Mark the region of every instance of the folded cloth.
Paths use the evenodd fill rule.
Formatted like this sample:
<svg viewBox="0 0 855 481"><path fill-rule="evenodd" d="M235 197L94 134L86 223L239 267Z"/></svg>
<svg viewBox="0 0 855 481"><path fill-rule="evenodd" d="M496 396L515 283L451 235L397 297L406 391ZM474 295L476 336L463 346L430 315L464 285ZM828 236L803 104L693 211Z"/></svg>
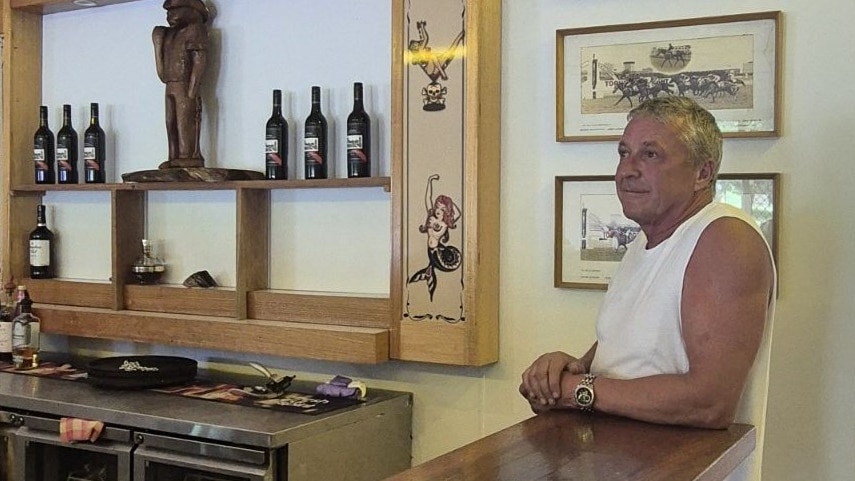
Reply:
<svg viewBox="0 0 855 481"><path fill-rule="evenodd" d="M60 421L60 438L62 442L85 441L95 442L100 435L104 427L103 422L98 421L94 421L76 418L69 418L63 417Z"/></svg>
<svg viewBox="0 0 855 481"><path fill-rule="evenodd" d="M365 398L367 393L367 387L364 382L353 380L347 377L338 375L326 383L318 385L315 390L319 394L330 397L336 397L351 398L361 400Z"/></svg>

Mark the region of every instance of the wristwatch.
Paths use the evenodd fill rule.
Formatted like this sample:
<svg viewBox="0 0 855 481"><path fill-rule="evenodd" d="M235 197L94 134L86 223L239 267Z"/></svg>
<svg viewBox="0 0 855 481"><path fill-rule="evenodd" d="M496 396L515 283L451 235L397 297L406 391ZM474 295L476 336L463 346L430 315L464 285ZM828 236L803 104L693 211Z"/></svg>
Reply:
<svg viewBox="0 0 855 481"><path fill-rule="evenodd" d="M580 383L575 387L574 394L574 400L579 409L586 412L593 412L593 405L595 398L594 386L593 385L597 375L586 374Z"/></svg>

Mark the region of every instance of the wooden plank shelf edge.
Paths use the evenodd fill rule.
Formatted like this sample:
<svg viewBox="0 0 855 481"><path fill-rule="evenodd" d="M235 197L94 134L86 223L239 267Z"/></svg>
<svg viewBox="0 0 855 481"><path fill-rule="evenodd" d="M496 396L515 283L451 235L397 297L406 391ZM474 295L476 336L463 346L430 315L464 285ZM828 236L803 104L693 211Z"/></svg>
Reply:
<svg viewBox="0 0 855 481"><path fill-rule="evenodd" d="M40 304L36 304L34 311L41 318L42 332L70 336L172 345L194 348L211 349L321 360L367 364L378 364L389 360L389 331L385 329L294 323L249 319L241 320L203 316L127 311Z"/></svg>
<svg viewBox="0 0 855 481"><path fill-rule="evenodd" d="M49 14L75 10L79 10L137 1L139 0L92 0L91 2L68 0L10 0L11 9L17 9L24 10L36 13Z"/></svg>
<svg viewBox="0 0 855 481"><path fill-rule="evenodd" d="M171 191L206 190L264 189L268 190L289 189L349 188L365 188L380 187L389 193L391 181L390 177L369 177L365 178L339 179L320 179L306 180L302 179L290 180L274 180L206 182L165 182L131 183L77 184L36 184L16 185L11 188L12 194L19 193L65 191L105 191L126 190L145 191L164 190Z"/></svg>

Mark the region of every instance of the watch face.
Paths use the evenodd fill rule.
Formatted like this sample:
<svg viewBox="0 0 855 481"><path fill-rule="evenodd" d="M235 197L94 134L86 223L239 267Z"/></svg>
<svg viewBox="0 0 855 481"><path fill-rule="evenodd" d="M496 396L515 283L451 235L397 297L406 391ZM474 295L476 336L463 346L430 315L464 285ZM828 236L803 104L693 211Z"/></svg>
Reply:
<svg viewBox="0 0 855 481"><path fill-rule="evenodd" d="M586 386L578 386L575 391L574 394L576 404L582 407L589 407L593 404L594 398L594 394L592 389Z"/></svg>

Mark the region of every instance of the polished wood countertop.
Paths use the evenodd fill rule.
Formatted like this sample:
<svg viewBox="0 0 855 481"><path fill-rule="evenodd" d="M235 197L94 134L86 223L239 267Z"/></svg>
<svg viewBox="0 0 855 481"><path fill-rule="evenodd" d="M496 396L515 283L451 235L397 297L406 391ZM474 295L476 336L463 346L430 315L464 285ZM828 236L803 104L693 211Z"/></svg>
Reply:
<svg viewBox="0 0 855 481"><path fill-rule="evenodd" d="M756 442L756 430L752 425L736 424L725 430L713 430L657 425L610 416L567 411L556 411L536 416L415 467L386 481L460 481L613 480L678 481L687 480L710 481L722 480L754 450Z"/></svg>

